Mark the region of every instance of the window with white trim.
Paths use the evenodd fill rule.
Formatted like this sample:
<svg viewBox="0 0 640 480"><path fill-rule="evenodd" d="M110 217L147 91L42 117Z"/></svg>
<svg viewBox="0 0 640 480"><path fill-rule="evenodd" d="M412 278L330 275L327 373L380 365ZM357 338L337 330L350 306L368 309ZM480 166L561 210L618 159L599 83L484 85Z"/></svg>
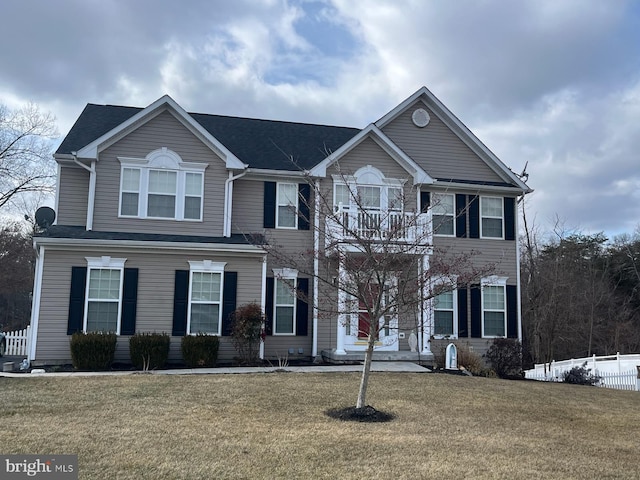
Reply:
<svg viewBox="0 0 640 480"><path fill-rule="evenodd" d="M87 279L83 331L88 332L110 332L120 334L121 310L124 265L126 258L112 258L108 256L101 257L86 257L87 263Z"/></svg>
<svg viewBox="0 0 640 480"><path fill-rule="evenodd" d="M294 183L277 183L277 193L276 226L279 228L286 228L297 229L298 213L298 184Z"/></svg>
<svg viewBox="0 0 640 480"><path fill-rule="evenodd" d="M187 328L187 334L195 334L202 333L214 335L221 335L221 329L224 267L227 262L215 262L208 260L202 261L190 261L190 280Z"/></svg>
<svg viewBox="0 0 640 480"><path fill-rule="evenodd" d="M492 277L482 280L482 337L506 337L507 328L506 301L506 277Z"/></svg>
<svg viewBox="0 0 640 480"><path fill-rule="evenodd" d="M204 174L207 164L201 163L185 162L174 152L164 147L150 153L145 159L118 157L121 165L120 199L119 216L126 217L202 221L204 179Z"/></svg>
<svg viewBox="0 0 640 480"><path fill-rule="evenodd" d="M500 197L480 197L481 225L481 238L503 238L503 199Z"/></svg>
<svg viewBox="0 0 640 480"><path fill-rule="evenodd" d="M435 297L433 302L434 308L434 327L433 334L437 337L457 337L457 297L457 293L455 290L441 293Z"/></svg>
<svg viewBox="0 0 640 480"><path fill-rule="evenodd" d="M274 296L273 335L295 335L296 320L296 295L295 290L297 286L297 270L287 269L274 269Z"/></svg>
<svg viewBox="0 0 640 480"><path fill-rule="evenodd" d="M351 193L348 185L339 183L334 183L334 211L338 211L340 207L344 210L348 210L350 207L352 194Z"/></svg>
<svg viewBox="0 0 640 480"><path fill-rule="evenodd" d="M435 235L448 236L455 236L455 223L454 194L447 194L433 193L432 198L432 216L433 232Z"/></svg>

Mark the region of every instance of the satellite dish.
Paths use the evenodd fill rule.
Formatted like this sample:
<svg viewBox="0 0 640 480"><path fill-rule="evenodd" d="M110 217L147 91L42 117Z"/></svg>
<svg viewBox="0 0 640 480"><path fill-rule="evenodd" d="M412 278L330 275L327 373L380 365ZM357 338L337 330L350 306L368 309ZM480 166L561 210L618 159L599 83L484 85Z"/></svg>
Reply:
<svg viewBox="0 0 640 480"><path fill-rule="evenodd" d="M55 212L52 208L44 206L37 209L35 213L35 220L37 225L41 228L47 228L52 225L55 220L56 216Z"/></svg>

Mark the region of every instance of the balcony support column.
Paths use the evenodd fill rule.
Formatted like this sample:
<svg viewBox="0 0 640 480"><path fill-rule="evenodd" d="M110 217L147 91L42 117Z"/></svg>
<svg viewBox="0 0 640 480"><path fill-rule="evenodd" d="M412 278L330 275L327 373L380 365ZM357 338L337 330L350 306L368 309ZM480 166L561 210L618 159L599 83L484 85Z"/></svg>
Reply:
<svg viewBox="0 0 640 480"><path fill-rule="evenodd" d="M343 255L345 254L341 252L339 255L338 280L339 284L338 293L338 304L337 327L337 331L336 354L347 354L344 348L346 332L346 323L348 316L346 313L347 301L347 295L343 288L347 281L347 273L345 269Z"/></svg>

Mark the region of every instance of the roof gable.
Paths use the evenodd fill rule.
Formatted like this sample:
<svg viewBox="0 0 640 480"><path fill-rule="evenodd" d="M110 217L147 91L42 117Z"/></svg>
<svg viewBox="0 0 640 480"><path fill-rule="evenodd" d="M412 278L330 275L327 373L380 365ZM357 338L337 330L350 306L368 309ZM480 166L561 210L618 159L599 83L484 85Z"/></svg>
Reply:
<svg viewBox="0 0 640 480"><path fill-rule="evenodd" d="M433 179L417 164L400 149L374 124L371 124L363 130L333 153L328 156L320 163L310 170L310 174L313 176L325 177L327 168L351 151L369 137L374 141L392 158L408 172L413 178L413 184L429 184L433 183Z"/></svg>
<svg viewBox="0 0 640 480"><path fill-rule="evenodd" d="M429 109L433 113L493 171L506 183L516 186L526 193L532 190L519 178L492 152L436 97L426 87L422 87L375 123L378 128L383 129L397 118L418 101L422 101Z"/></svg>

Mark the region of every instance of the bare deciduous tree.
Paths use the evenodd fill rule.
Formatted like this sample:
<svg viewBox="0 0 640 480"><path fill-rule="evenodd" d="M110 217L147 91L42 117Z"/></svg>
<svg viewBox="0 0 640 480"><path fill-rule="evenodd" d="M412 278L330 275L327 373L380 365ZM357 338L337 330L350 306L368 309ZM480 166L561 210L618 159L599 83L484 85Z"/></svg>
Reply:
<svg viewBox="0 0 640 480"><path fill-rule="evenodd" d="M305 210L309 212L306 218L317 242L311 250L302 248L295 250L279 244L276 237L265 239L265 248L275 264L293 269L317 281L319 294L315 305L323 321L337 321L345 329L357 329L358 337L366 341L366 350L356 409L365 408L373 353L381 337L381 332L398 329L397 319L402 316L403 326L412 325L419 331L433 325L426 325L430 302L441 293L479 283L482 278L495 273L495 263L476 261L477 252L435 248L432 239L433 229L446 219L432 215L424 201L418 202L418 191L409 187L398 188L385 200L386 208L381 207L366 186L355 183L353 177L341 172L344 189L335 197L332 189L311 178L306 178L312 193Z"/></svg>
<svg viewBox="0 0 640 480"><path fill-rule="evenodd" d="M55 125L55 118L49 113L42 113L36 104L29 104L21 108L13 110L0 104L0 209L22 194L30 192L49 192L53 190L55 174L54 162L51 156L52 150L52 139L58 136Z"/></svg>

